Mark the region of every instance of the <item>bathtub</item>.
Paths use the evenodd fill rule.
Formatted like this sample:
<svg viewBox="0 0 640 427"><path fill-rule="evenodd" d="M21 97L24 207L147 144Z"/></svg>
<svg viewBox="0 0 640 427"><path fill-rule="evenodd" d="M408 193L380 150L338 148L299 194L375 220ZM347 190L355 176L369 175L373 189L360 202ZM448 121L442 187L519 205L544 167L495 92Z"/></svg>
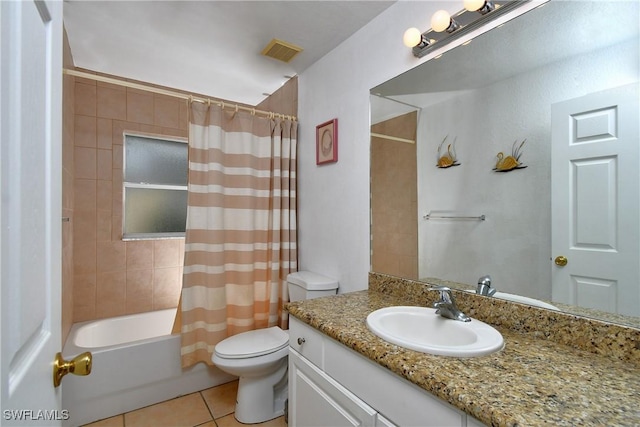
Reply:
<svg viewBox="0 0 640 427"><path fill-rule="evenodd" d="M171 335L176 308L73 324L63 350L64 359L70 359L83 352L90 351L93 356L92 373L88 376L66 375L62 382L62 407L69 411L70 419L64 422L64 426L78 426L218 385L234 380L233 376L201 363L186 369L181 369L180 354L180 334Z"/></svg>

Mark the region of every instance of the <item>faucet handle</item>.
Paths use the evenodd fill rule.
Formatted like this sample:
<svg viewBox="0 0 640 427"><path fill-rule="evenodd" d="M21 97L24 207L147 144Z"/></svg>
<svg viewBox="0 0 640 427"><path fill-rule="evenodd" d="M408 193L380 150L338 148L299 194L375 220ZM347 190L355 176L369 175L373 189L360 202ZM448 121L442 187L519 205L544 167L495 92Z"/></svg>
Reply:
<svg viewBox="0 0 640 427"><path fill-rule="evenodd" d="M490 275L484 275L486 276L481 276L478 280L478 285L487 285L489 288L491 284L491 280L492 280Z"/></svg>
<svg viewBox="0 0 640 427"><path fill-rule="evenodd" d="M434 286L436 287L431 287L430 290L440 291L440 301L437 302L433 305L438 304L438 302L454 303L454 298L450 288L446 286Z"/></svg>

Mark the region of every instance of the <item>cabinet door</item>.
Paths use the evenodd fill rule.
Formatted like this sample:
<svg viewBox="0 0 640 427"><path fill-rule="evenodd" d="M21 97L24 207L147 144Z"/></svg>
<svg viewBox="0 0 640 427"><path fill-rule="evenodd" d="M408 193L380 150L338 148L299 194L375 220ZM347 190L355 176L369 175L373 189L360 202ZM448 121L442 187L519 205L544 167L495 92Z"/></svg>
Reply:
<svg viewBox="0 0 640 427"><path fill-rule="evenodd" d="M376 422L376 427L397 427L395 424L378 413L377 415Z"/></svg>
<svg viewBox="0 0 640 427"><path fill-rule="evenodd" d="M290 349L289 360L289 425L293 427L322 427L375 426L376 412L353 394L299 355L295 350Z"/></svg>

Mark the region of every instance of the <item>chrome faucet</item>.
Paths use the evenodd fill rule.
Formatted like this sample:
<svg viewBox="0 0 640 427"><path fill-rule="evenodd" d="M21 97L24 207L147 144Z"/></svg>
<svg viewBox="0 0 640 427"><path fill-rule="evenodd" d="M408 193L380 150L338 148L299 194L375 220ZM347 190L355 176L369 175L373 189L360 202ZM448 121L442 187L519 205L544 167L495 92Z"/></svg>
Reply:
<svg viewBox="0 0 640 427"><path fill-rule="evenodd" d="M491 278L488 274L479 278L476 291L476 294L487 296L493 296L497 291L497 289L491 287Z"/></svg>
<svg viewBox="0 0 640 427"><path fill-rule="evenodd" d="M457 308L453 295L449 287L441 286L431 288L431 290L435 290L440 292L440 299L433 304L433 308L437 308L436 313L446 318L466 322L472 321L470 317L469 317Z"/></svg>

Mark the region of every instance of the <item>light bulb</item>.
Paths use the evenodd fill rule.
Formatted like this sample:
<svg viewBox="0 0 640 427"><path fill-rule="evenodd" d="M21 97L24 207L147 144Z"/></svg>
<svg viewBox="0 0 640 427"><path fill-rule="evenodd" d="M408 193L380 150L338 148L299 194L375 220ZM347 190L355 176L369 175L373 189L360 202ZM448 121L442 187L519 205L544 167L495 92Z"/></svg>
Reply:
<svg viewBox="0 0 640 427"><path fill-rule="evenodd" d="M477 11L482 8L485 4L485 0L464 0L464 8L469 11L473 12Z"/></svg>
<svg viewBox="0 0 640 427"><path fill-rule="evenodd" d="M414 27L415 28L410 28L405 31L403 38L404 45L408 47L412 47L416 46L420 43L422 39L422 35L420 30Z"/></svg>
<svg viewBox="0 0 640 427"><path fill-rule="evenodd" d="M450 15L447 11L443 10L439 10L435 12L431 19L431 26L434 31L438 32L442 32L446 30L450 26L451 20Z"/></svg>

